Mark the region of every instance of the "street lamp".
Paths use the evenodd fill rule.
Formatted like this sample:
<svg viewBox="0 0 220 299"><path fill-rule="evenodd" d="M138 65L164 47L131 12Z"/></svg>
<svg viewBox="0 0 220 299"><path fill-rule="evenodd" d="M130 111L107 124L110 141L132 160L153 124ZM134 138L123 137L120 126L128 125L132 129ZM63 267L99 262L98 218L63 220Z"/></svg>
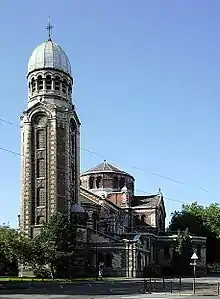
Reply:
<svg viewBox="0 0 220 299"><path fill-rule="evenodd" d="M194 252L192 256L191 257L191 261L190 265L193 266L193 294L195 294L195 284L196 272L196 268L198 257L196 253Z"/></svg>

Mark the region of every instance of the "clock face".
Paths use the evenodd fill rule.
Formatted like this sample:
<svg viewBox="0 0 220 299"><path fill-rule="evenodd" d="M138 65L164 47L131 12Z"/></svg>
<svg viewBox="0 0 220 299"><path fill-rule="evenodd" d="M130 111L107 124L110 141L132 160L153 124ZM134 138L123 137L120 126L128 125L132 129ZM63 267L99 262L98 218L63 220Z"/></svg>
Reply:
<svg viewBox="0 0 220 299"><path fill-rule="evenodd" d="M47 125L48 118L47 118L46 114L40 113L36 115L34 119L35 126L36 125L40 127L43 127Z"/></svg>

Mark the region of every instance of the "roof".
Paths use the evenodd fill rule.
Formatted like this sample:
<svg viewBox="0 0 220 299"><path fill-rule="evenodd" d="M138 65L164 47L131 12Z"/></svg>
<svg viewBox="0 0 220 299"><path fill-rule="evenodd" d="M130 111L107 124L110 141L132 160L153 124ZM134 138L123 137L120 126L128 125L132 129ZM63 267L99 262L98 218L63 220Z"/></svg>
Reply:
<svg viewBox="0 0 220 299"><path fill-rule="evenodd" d="M71 66L68 57L60 46L51 40L50 39L46 41L37 46L33 51L30 57L28 64L28 73L29 73L35 70L49 68L53 68L64 72L71 76Z"/></svg>
<svg viewBox="0 0 220 299"><path fill-rule="evenodd" d="M132 205L135 208L149 208L147 209L156 208L158 206L161 200L161 198L160 194L155 194L157 195L152 195L138 196L134 196L133 202Z"/></svg>
<svg viewBox="0 0 220 299"><path fill-rule="evenodd" d="M96 166L93 167L86 171L81 174L84 175L95 173L102 173L111 172L120 173L132 177L131 175L122 170L110 163L105 160L104 161Z"/></svg>

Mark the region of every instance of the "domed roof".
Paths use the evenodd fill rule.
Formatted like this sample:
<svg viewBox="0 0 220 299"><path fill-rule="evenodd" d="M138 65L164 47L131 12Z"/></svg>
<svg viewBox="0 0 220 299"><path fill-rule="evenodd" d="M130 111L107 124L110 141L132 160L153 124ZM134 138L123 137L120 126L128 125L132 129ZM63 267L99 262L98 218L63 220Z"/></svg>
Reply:
<svg viewBox="0 0 220 299"><path fill-rule="evenodd" d="M37 46L32 53L28 63L28 73L29 73L35 70L47 68L53 68L64 72L71 76L71 66L69 60L67 56L60 46L54 42L50 39L46 41Z"/></svg>
<svg viewBox="0 0 220 299"><path fill-rule="evenodd" d="M88 174L105 173L116 173L125 175L129 176L133 178L131 175L115 166L105 160L103 162L96 166L82 173L81 176L88 175Z"/></svg>

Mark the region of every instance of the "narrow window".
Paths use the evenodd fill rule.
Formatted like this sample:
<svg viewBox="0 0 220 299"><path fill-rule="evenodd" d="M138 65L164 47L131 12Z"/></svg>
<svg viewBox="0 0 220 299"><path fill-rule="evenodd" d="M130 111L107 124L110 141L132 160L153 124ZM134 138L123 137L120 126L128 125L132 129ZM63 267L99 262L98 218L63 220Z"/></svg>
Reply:
<svg viewBox="0 0 220 299"><path fill-rule="evenodd" d="M122 177L121 177L119 182L119 186L121 190L125 185L125 179Z"/></svg>
<svg viewBox="0 0 220 299"><path fill-rule="evenodd" d="M36 166L37 178L40 178L45 176L45 163L44 159L38 159L36 164L37 164Z"/></svg>
<svg viewBox="0 0 220 299"><path fill-rule="evenodd" d="M97 189L101 188L101 183L102 179L99 175L99 177L97 177L96 182L96 187Z"/></svg>
<svg viewBox="0 0 220 299"><path fill-rule="evenodd" d="M46 78L46 88L47 90L51 90L52 88L52 80L50 75L47 75Z"/></svg>
<svg viewBox="0 0 220 299"><path fill-rule="evenodd" d="M32 92L35 92L36 90L36 82L34 78L32 78L31 82Z"/></svg>
<svg viewBox="0 0 220 299"><path fill-rule="evenodd" d="M57 76L55 78L55 91L60 91L60 78L61 77Z"/></svg>
<svg viewBox="0 0 220 299"><path fill-rule="evenodd" d="M37 130L36 135L36 143L37 149L41 149L45 148L45 131L43 130Z"/></svg>
<svg viewBox="0 0 220 299"><path fill-rule="evenodd" d="M72 92L72 87L71 83L69 83L68 88L68 93L71 94Z"/></svg>
<svg viewBox="0 0 220 299"><path fill-rule="evenodd" d="M89 189L93 189L94 187L94 177L90 177L89 180Z"/></svg>
<svg viewBox="0 0 220 299"><path fill-rule="evenodd" d="M67 92L67 82L65 78L62 82L62 92L65 93Z"/></svg>
<svg viewBox="0 0 220 299"><path fill-rule="evenodd" d="M37 82L38 86L37 85L38 90L42 90L43 88L43 81L42 76L38 76Z"/></svg>
<svg viewBox="0 0 220 299"><path fill-rule="evenodd" d="M118 189L119 183L118 178L116 175L113 179L113 187L114 189Z"/></svg>
<svg viewBox="0 0 220 299"><path fill-rule="evenodd" d="M37 196L36 205L39 206L45 206L45 192L44 188L38 188L37 191Z"/></svg>

